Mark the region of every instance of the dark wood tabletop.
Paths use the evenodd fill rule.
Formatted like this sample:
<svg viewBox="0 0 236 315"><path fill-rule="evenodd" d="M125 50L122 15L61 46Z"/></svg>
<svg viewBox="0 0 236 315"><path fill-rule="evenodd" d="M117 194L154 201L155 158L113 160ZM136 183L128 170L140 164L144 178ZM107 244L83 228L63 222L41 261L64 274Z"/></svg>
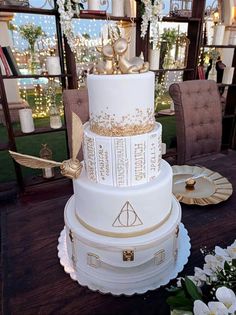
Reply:
<svg viewBox="0 0 236 315"><path fill-rule="evenodd" d="M51 183L33 188L15 201L6 202L1 206L2 278L2 306L3 314L26 315L47 314L90 315L139 315L143 314L162 315L169 314L169 309L165 302L167 295L165 287L139 295L135 295L131 297L115 297L93 292L73 281L64 271L58 260L57 251L58 237L64 225L63 214L65 204L72 193L71 183L66 179L57 183ZM226 246L232 243L236 237L236 192L232 196L226 201L216 205L202 207L198 206L190 206L182 204L182 221L187 229L191 240L191 256L182 274L192 274L194 266L202 267L203 259L199 248L206 246L212 250L215 245ZM217 159L207 159L205 166L220 173L230 181L236 191L236 152L231 150L229 154Z"/></svg>

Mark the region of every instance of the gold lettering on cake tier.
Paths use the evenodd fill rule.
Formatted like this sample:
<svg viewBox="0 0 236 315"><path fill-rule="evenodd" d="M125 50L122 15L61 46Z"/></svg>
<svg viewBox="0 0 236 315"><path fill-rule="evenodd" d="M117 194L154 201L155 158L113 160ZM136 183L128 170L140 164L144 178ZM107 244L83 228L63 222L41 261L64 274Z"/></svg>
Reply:
<svg viewBox="0 0 236 315"><path fill-rule="evenodd" d="M129 201L127 201L122 208L119 214L115 220L112 225L114 227L133 227L138 226L143 224L141 220L138 216L136 212L132 206Z"/></svg>
<svg viewBox="0 0 236 315"><path fill-rule="evenodd" d="M153 173L154 172L156 171L157 163L156 145L153 141L151 144L150 153L150 169Z"/></svg>
<svg viewBox="0 0 236 315"><path fill-rule="evenodd" d="M154 263L155 265L159 265L163 263L165 260L165 250L163 249L159 251L154 255Z"/></svg>
<svg viewBox="0 0 236 315"><path fill-rule="evenodd" d="M99 145L98 152L98 162L100 175L102 180L105 180L105 176L109 176L110 172L109 166L108 153L103 147L102 145Z"/></svg>
<svg viewBox="0 0 236 315"><path fill-rule="evenodd" d="M93 138L85 137L85 144L87 151L87 157L86 170L88 174L88 176L91 180L96 182L97 181L96 172L95 154L95 147L94 140Z"/></svg>
<svg viewBox="0 0 236 315"><path fill-rule="evenodd" d="M146 176L146 171L145 173L146 167L146 161L145 156L146 146L144 141L143 143L135 144L134 147L134 173L135 179L136 181L140 181L144 179Z"/></svg>
<svg viewBox="0 0 236 315"><path fill-rule="evenodd" d="M116 139L115 141L115 145L116 163L116 175L117 185L120 186L124 186L126 183L126 166L125 168L126 163L125 156L124 157L125 147L125 140L123 139Z"/></svg>

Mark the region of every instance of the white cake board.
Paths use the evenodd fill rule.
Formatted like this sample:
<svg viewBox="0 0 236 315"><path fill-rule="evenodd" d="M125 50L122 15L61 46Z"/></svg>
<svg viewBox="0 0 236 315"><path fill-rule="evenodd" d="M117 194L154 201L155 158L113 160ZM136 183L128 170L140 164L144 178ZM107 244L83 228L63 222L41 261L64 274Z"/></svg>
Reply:
<svg viewBox="0 0 236 315"><path fill-rule="evenodd" d="M169 283L169 281L176 278L178 274L183 270L184 266L188 261L188 258L190 254L190 247L191 249L190 239L187 231L182 223L180 224L179 239L179 248L175 268L172 267L164 273L169 275L160 279L160 274L155 275L150 278L143 281L137 282L135 288L123 289L122 291L105 279L103 279L105 289L97 288L94 284L90 277L83 272L79 270L77 272L75 271L71 260L68 255L66 242L66 238L65 227L62 231L58 240L58 256L60 260L60 264L64 267L65 272L69 274L71 278L79 283L80 285L88 287L91 291L98 291L103 294L109 293L113 295L125 295L129 296L135 294L142 294L150 290L154 290Z"/></svg>

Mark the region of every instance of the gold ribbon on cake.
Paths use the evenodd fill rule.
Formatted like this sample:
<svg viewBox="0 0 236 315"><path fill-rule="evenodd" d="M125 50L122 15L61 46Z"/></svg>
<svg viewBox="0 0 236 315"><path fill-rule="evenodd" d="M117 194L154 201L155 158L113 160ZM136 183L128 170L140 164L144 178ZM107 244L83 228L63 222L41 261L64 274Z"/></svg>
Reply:
<svg viewBox="0 0 236 315"><path fill-rule="evenodd" d="M74 113L72 113L72 158L68 160L61 162L54 161L28 155L18 153L13 151L9 151L10 154L15 161L20 164L27 167L35 169L42 169L50 167L60 167L62 175L71 179L75 179L79 177L81 173L82 169L82 165L78 159L76 158L81 147L83 139L83 126L82 122L78 116Z"/></svg>
<svg viewBox="0 0 236 315"><path fill-rule="evenodd" d="M108 26L109 42L105 46L102 39L102 46L97 46L97 50L102 54L102 60L97 63L94 68L94 74L110 75L113 74L134 74L141 73L149 71L149 63L144 61L142 57L135 57L128 59L125 55L128 48L129 42L130 44L130 39L126 40L125 38L121 38L119 29L114 29L114 26Z"/></svg>

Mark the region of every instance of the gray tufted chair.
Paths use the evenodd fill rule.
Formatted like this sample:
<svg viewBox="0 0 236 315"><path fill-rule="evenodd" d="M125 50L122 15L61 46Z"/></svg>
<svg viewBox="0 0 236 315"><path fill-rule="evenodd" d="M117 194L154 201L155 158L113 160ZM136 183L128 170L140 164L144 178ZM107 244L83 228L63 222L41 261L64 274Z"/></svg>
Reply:
<svg viewBox="0 0 236 315"><path fill-rule="evenodd" d="M88 98L88 94L87 89L72 89L68 90L64 90L63 93L63 101L65 110L65 114L67 129L67 134L70 153L70 156L72 153L71 143L72 135L72 111L76 113L80 118L83 123L87 122L89 119ZM81 149L78 155L78 160L83 160L83 154Z"/></svg>
<svg viewBox="0 0 236 315"><path fill-rule="evenodd" d="M215 81L207 80L195 80L191 81L186 81L172 84L169 89L170 94L173 100L175 108L176 120L177 148L177 163L181 164L198 162L200 158L219 153L221 148L222 126L222 107L217 85Z"/></svg>

